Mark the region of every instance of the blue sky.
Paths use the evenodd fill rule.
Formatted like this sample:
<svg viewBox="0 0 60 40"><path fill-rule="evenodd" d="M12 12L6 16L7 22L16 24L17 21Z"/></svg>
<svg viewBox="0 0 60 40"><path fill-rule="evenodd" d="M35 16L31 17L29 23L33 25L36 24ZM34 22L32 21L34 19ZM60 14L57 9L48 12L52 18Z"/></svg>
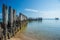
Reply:
<svg viewBox="0 0 60 40"><path fill-rule="evenodd" d="M14 8L16 10L16 14L19 15L19 12L21 12L28 17L33 17L34 18L38 17L49 18L53 18L57 17L60 18L60 0L0 0L0 19L2 16L2 5L3 3L7 5L8 7L11 6L13 10Z"/></svg>

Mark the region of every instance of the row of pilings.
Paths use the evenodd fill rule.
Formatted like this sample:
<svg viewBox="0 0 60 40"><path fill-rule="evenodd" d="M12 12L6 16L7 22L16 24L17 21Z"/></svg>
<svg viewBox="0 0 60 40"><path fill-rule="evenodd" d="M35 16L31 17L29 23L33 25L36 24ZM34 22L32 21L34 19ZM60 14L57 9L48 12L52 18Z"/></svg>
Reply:
<svg viewBox="0 0 60 40"><path fill-rule="evenodd" d="M22 28L22 24L25 23L26 23L27 19L27 17L21 13L19 13L19 16L16 16L16 10L11 8L11 6L7 7L4 3L2 6L2 21L3 19L2 23L0 23L1 24L1 28L0 35L0 37L1 35L0 40L5 40L9 39L14 36L15 36L15 35L19 30L20 29ZM3 30L3 31L2 32L2 30Z"/></svg>

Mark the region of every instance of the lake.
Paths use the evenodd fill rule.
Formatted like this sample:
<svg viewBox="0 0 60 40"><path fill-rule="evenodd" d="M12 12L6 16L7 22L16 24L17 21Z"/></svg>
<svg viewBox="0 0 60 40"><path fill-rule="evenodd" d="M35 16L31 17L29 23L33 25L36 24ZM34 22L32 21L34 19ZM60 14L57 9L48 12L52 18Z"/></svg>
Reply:
<svg viewBox="0 0 60 40"><path fill-rule="evenodd" d="M43 20L39 21L32 21L27 23L27 24L23 29L22 33L27 36L33 38L34 38L38 40L60 40L60 20Z"/></svg>

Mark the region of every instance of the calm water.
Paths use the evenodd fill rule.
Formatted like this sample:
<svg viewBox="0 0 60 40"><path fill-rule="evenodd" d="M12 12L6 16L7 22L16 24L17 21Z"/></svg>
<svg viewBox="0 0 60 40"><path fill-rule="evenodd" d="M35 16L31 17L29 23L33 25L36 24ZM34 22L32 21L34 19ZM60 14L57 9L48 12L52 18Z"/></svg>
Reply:
<svg viewBox="0 0 60 40"><path fill-rule="evenodd" d="M28 36L34 38L36 38L38 40L60 40L60 20L44 20L40 21L34 21L28 22L27 26L24 31L23 33Z"/></svg>

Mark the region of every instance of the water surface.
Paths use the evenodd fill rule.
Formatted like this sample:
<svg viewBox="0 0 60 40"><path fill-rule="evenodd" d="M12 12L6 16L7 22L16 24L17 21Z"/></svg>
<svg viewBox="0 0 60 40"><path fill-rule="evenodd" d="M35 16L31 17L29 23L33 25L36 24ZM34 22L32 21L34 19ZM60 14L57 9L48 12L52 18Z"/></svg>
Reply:
<svg viewBox="0 0 60 40"><path fill-rule="evenodd" d="M36 38L38 40L60 40L60 20L44 20L40 21L34 21L28 22L28 23L24 31L23 30L23 34L29 37Z"/></svg>

